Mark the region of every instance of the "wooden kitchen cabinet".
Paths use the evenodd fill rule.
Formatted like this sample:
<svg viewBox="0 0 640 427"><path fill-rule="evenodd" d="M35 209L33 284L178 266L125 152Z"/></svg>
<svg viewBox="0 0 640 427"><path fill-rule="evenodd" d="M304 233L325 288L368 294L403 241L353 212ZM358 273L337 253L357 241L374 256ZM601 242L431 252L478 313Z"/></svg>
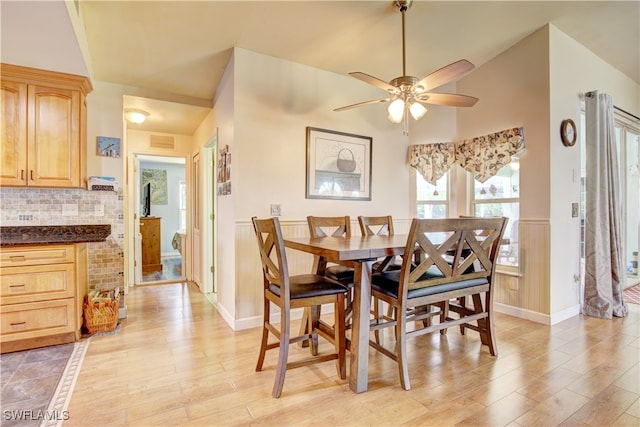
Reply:
<svg viewBox="0 0 640 427"><path fill-rule="evenodd" d="M140 220L140 231L142 239L142 272L144 273L162 270L161 255L161 218L157 217L142 217Z"/></svg>
<svg viewBox="0 0 640 427"><path fill-rule="evenodd" d="M46 245L0 248L0 349L2 353L64 343L73 342L80 339L83 315L82 304L86 294L87 272L87 254L86 243L78 244Z"/></svg>
<svg viewBox="0 0 640 427"><path fill-rule="evenodd" d="M15 186L81 188L86 184L86 96L91 90L91 85L86 77L35 69L7 64L0 64L0 79L2 114L0 149L0 186Z"/></svg>

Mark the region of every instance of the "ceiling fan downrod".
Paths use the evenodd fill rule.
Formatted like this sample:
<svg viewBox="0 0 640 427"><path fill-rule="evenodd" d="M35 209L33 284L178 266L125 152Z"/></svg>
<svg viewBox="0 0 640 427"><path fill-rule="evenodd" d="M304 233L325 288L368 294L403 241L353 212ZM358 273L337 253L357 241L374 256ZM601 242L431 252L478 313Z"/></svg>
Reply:
<svg viewBox="0 0 640 427"><path fill-rule="evenodd" d="M413 0L395 0L395 4L398 9L401 13L402 19L402 76L406 76L406 54L405 31L405 13L411 6Z"/></svg>

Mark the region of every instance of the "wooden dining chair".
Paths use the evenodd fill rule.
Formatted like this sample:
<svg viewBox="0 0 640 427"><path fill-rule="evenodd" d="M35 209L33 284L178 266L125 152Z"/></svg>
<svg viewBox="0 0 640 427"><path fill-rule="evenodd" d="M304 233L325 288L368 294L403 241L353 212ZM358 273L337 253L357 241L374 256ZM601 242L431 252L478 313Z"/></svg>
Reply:
<svg viewBox="0 0 640 427"><path fill-rule="evenodd" d="M487 346L492 357L498 354L494 331L492 295L497 255L508 218L449 218L445 219L413 219L408 236L404 253L420 253L419 262L413 266L411 257L404 256L401 270L384 272L372 276L372 295L394 307L397 313L396 319L371 325L374 330L389 327L395 328L397 342L394 349L390 350L370 339L371 346L398 363L401 386L406 390L410 389L407 360L407 341L408 337L439 331L444 332L450 327L457 326L476 331L480 334L481 343ZM458 305L459 297L471 297L473 307ZM439 324L425 324L424 319L439 316ZM413 330L407 330L407 324L415 325Z"/></svg>
<svg viewBox="0 0 640 427"><path fill-rule="evenodd" d="M350 216L330 217L308 216L307 220L311 238L328 237L351 237ZM354 273L354 269L350 266L339 264L332 264L325 267L325 275L346 285L351 288L353 285Z"/></svg>
<svg viewBox="0 0 640 427"><path fill-rule="evenodd" d="M394 235L393 221L391 215L384 216L358 216L358 222L362 236L385 235ZM374 262L372 266L372 274L379 273L385 271L399 270L402 264L397 261L396 257L385 257L384 259ZM383 319L388 322L396 318L393 306L388 306L386 316L381 316L382 312L382 302L373 296L372 311L374 319ZM381 335L379 330L375 330L374 333L376 343L380 344Z"/></svg>
<svg viewBox="0 0 640 427"><path fill-rule="evenodd" d="M391 214L384 216L358 216L358 220L362 236L385 235L393 235L394 233L393 223ZM373 264L373 273L380 272L387 270L398 270L401 268L401 264L393 257L386 257L386 258Z"/></svg>
<svg viewBox="0 0 640 427"><path fill-rule="evenodd" d="M259 249L263 272L264 311L260 352L255 371L262 371L266 350L279 348L279 353L272 395L275 399L281 396L286 370L336 359L338 376L342 379L346 378L345 297L347 293L346 287L340 283L327 277L314 274L289 275L286 251L278 218L260 219L253 216L252 220ZM291 310L297 308L306 308L323 304L333 304L335 317L333 327L318 318L307 317L307 333L296 337L291 337ZM302 360L288 362L289 345L300 341L311 341L316 343L313 347L317 349L317 340L318 334L332 343L335 349L334 353L308 357ZM280 308L280 328L270 322L270 313L271 303ZM277 337L277 342L269 343L269 333Z"/></svg>

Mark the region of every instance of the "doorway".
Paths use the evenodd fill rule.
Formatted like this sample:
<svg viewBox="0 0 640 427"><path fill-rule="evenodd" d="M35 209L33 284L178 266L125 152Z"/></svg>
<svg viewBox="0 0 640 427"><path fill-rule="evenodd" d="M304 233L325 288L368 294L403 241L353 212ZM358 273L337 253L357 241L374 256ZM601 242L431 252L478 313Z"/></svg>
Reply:
<svg viewBox="0 0 640 427"><path fill-rule="evenodd" d="M188 193L186 173L186 157L172 157L143 154L135 154L135 160L136 214L135 253L135 285L181 282L187 280L186 263L187 197Z"/></svg>

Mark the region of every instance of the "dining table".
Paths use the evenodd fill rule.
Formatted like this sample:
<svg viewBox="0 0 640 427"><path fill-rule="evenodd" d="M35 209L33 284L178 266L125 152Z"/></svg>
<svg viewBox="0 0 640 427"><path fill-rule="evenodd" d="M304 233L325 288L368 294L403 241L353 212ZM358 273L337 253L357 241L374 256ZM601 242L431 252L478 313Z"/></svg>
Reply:
<svg viewBox="0 0 640 427"><path fill-rule="evenodd" d="M349 386L352 391L359 393L366 391L368 387L368 365L371 299L371 288L372 264L378 259L392 256L403 255L407 240L407 234L396 234L392 235L355 236L347 237L324 237L314 238L308 237L284 238L285 247L309 253L314 255L313 273L323 275L327 263L337 263L354 267L354 286L352 327L351 332L350 355Z"/></svg>

